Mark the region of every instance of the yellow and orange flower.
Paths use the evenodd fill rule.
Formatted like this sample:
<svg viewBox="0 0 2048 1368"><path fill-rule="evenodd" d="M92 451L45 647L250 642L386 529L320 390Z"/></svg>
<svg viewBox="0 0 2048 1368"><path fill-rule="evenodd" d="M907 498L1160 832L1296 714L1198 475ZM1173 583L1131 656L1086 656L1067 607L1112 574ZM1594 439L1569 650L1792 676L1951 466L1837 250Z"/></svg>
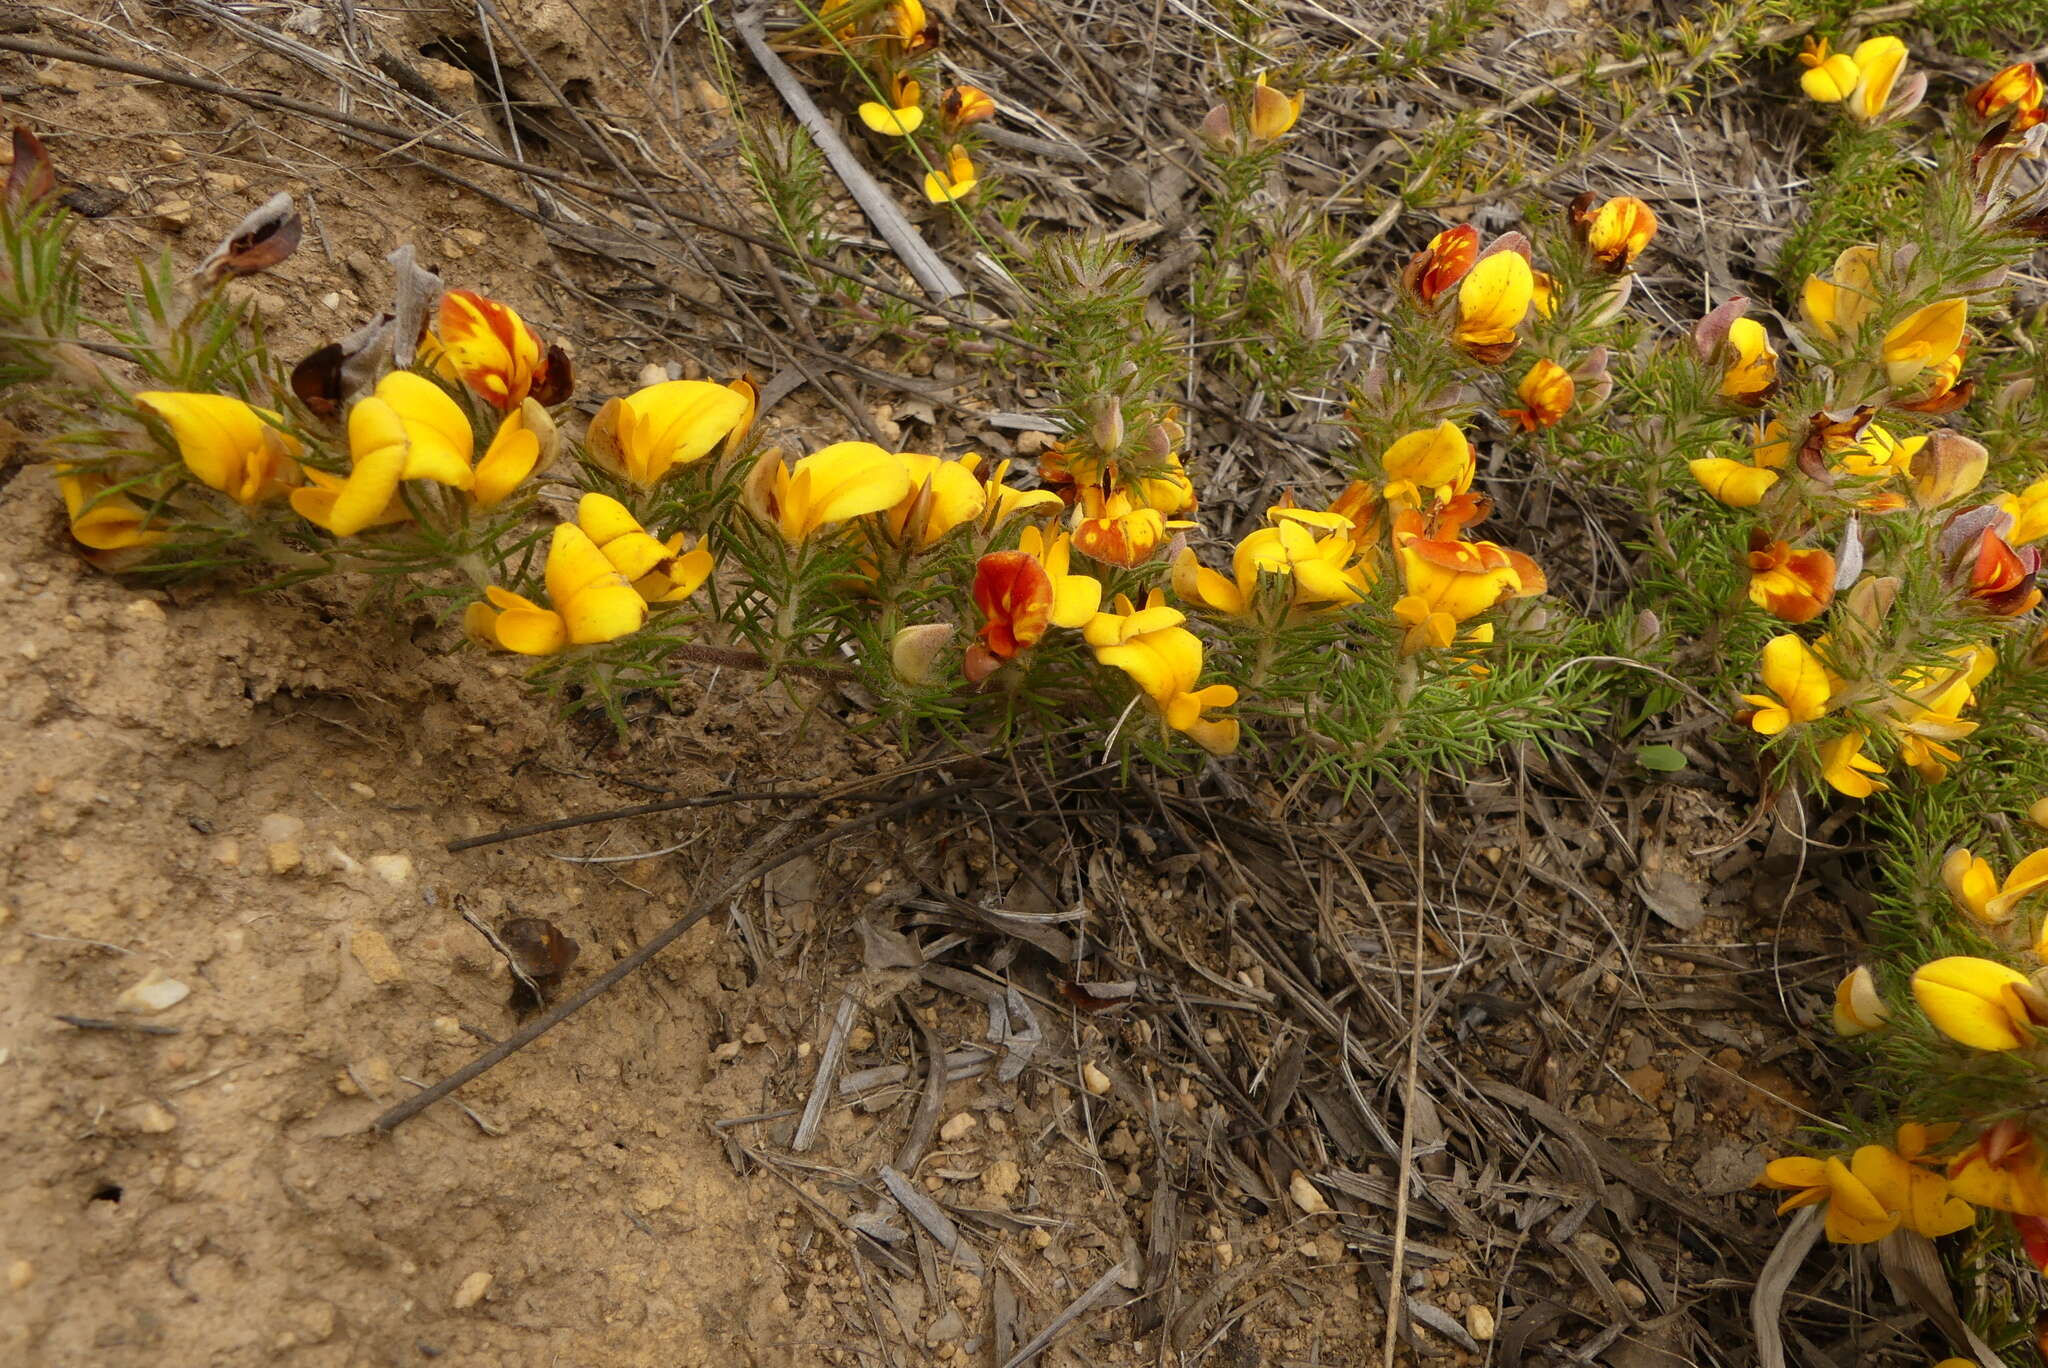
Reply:
<svg viewBox="0 0 2048 1368"><path fill-rule="evenodd" d="M970 681L977 682L996 667L1037 643L1051 624L1055 596L1053 584L1039 558L1022 550L991 552L978 560L971 592L985 619L979 631L979 651L985 654L985 664L971 649L966 671Z"/></svg>
<svg viewBox="0 0 2048 1368"><path fill-rule="evenodd" d="M1824 612L1834 597L1836 565L1832 554L1817 548L1792 549L1784 540L1772 540L1759 528L1751 531L1747 563L1750 573L1748 596L1754 604L1782 620L1794 624L1809 622Z"/></svg>
<svg viewBox="0 0 2048 1368"><path fill-rule="evenodd" d="M943 124L950 131L992 118L999 111L996 102L985 92L971 85L956 85L946 89L940 96L940 113Z"/></svg>
<svg viewBox="0 0 2048 1368"><path fill-rule="evenodd" d="M1520 552L1486 541L1463 541L1458 535L1463 521L1471 520L1467 494L1448 518L1440 514L1433 534L1428 520L1417 510L1402 511L1394 520L1393 539L1406 593L1395 604L1396 615L1405 627L1402 650L1407 655L1428 647L1446 648L1455 640L1457 626L1511 598L1537 595L1547 590L1547 579L1534 561Z"/></svg>
<svg viewBox="0 0 2048 1368"><path fill-rule="evenodd" d="M558 345L543 347L540 339L511 307L464 288L446 291L441 298L435 339L436 365L445 377L458 379L488 403L504 412L518 407L529 395L545 406L566 401L573 387L571 363Z"/></svg>
<svg viewBox="0 0 2048 1368"><path fill-rule="evenodd" d="M1548 358L1535 363L1519 383L1516 392L1522 407L1501 410L1501 417L1514 421L1519 431L1530 432L1556 425L1569 411L1576 395L1576 381L1571 373Z"/></svg>
<svg viewBox="0 0 2048 1368"><path fill-rule="evenodd" d="M903 458L867 441L834 443L786 467L779 450L769 449L756 463L741 491L748 510L793 546L804 543L828 527L895 507L911 494L910 472Z"/></svg>
<svg viewBox="0 0 2048 1368"><path fill-rule="evenodd" d="M1596 264L1605 271L1618 274L1631 266L1653 238L1658 228L1656 215L1644 201L1634 196L1614 197L1594 209L1588 194L1574 207L1573 224Z"/></svg>
<svg viewBox="0 0 2048 1368"><path fill-rule="evenodd" d="M1386 483L1381 493L1388 503L1398 508L1412 508L1433 502L1445 502L1470 489L1477 468L1469 440L1456 424L1446 419L1435 427L1412 431L1393 441L1380 459Z"/></svg>
<svg viewBox="0 0 2048 1368"><path fill-rule="evenodd" d="M1985 527L1978 538L1970 560L1965 591L1968 596L1996 616L2017 617L2030 611L2042 601L2043 593L2037 583L2042 561L2041 548L2033 547L2017 550L2006 542L1993 527Z"/></svg>
<svg viewBox="0 0 2048 1368"><path fill-rule="evenodd" d="M2048 109L2044 109L2044 85L2042 78L2033 62L2022 62L2004 68L1969 93L1968 104L1980 119L1990 120L2009 110L2012 114L2011 132L2021 132L2048 117Z"/></svg>
<svg viewBox="0 0 2048 1368"><path fill-rule="evenodd" d="M1140 505L1127 492L1106 493L1100 486L1082 486L1073 529L1073 547L1101 563L1130 568L1146 563L1156 555L1170 531L1193 527L1191 522L1169 520L1156 508Z"/></svg>

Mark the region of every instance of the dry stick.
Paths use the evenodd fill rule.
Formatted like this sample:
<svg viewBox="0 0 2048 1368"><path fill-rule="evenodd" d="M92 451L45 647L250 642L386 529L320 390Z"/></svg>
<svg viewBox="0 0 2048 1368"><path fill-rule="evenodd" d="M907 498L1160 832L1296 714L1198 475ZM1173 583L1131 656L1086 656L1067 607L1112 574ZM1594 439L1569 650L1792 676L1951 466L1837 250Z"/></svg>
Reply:
<svg viewBox="0 0 2048 1368"><path fill-rule="evenodd" d="M1108 1270L1072 1302L1049 1324L1002 1364L1002 1368L1019 1368L1050 1346L1059 1333L1093 1306L1125 1274L1125 1265L1120 1262Z"/></svg>
<svg viewBox="0 0 2048 1368"><path fill-rule="evenodd" d="M1398 1335L1406 1300L1401 1287L1406 1253L1409 1197L1414 1165L1413 1122L1418 1084L1420 1039L1423 1031L1423 951L1425 924L1426 785L1418 780L1415 798L1417 809L1416 890L1412 971L1412 1019L1408 1045L1393 1238L1386 1305L1387 1317L1383 1351L1383 1368L1394 1368Z"/></svg>
<svg viewBox="0 0 2048 1368"><path fill-rule="evenodd" d="M591 1002L655 956L724 903L731 894L782 865L860 829L870 827L977 786L973 781L963 781L947 785L846 821L777 852L774 847L826 805L828 798L818 798L795 811L749 848L750 859L739 872L719 881L713 891L698 900L692 909L651 940L605 972L579 993L538 1017L469 1064L374 1119L373 1128L387 1133L457 1088L486 1072Z"/></svg>
<svg viewBox="0 0 2048 1368"><path fill-rule="evenodd" d="M122 73L147 81L198 91L258 108L299 114L367 141L366 135L402 145L403 149L422 148L482 163L662 213L693 226L747 242L888 297L942 315L947 321L1036 355L1050 355L1049 349L950 307L924 299L834 263L794 249L789 244L655 200L620 187L479 148L361 118L292 97L245 89L94 52L0 34L0 49ZM566 231L576 226L530 214L526 215ZM398 149L380 146L377 150L388 153Z"/></svg>
<svg viewBox="0 0 2048 1368"><path fill-rule="evenodd" d="M820 790L768 790L755 792L727 792L659 800L643 804L504 829L495 832L448 842L444 848L451 853L567 829L704 806L714 806L740 802L786 799L812 800L823 796Z"/></svg>
<svg viewBox="0 0 2048 1368"><path fill-rule="evenodd" d="M828 122L795 75L767 43L760 9L751 9L736 17L735 27L756 62L827 159L878 232L922 287L941 303L966 293L965 285L910 224L894 200L873 177Z"/></svg>

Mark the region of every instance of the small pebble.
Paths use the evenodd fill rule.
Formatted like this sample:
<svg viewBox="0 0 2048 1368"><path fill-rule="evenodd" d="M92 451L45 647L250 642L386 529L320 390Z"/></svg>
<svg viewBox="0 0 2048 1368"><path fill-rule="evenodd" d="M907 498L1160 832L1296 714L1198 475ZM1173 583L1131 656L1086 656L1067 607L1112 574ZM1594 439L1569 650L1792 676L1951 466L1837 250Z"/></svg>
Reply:
<svg viewBox="0 0 2048 1368"><path fill-rule="evenodd" d="M331 311L338 310L342 303L342 294L338 291L331 291L320 297L320 302L323 307Z"/></svg>
<svg viewBox="0 0 2048 1368"><path fill-rule="evenodd" d="M146 1102L128 1110L123 1115L123 1119L136 1130L145 1134L167 1134L176 1128L177 1119L173 1113L155 1102Z"/></svg>
<svg viewBox="0 0 2048 1368"><path fill-rule="evenodd" d="M293 815L279 812L267 815L258 823L258 834L265 842L280 841L294 841L304 834L305 824L303 820Z"/></svg>
<svg viewBox="0 0 2048 1368"><path fill-rule="evenodd" d="M989 1197L996 1200L1006 1199L1017 1190L1021 1183L1021 1172L1019 1166L1010 1159L1004 1158L991 1163L981 1176L982 1187Z"/></svg>
<svg viewBox="0 0 2048 1368"><path fill-rule="evenodd" d="M239 866L241 857L239 843L234 837L222 837L215 842L211 853L215 862L226 868L235 868Z"/></svg>
<svg viewBox="0 0 2048 1368"><path fill-rule="evenodd" d="M757 1023L750 1023L742 1031L741 1040L748 1045L758 1045L765 1044L768 1038L764 1027Z"/></svg>
<svg viewBox="0 0 2048 1368"><path fill-rule="evenodd" d="M371 786L360 781L350 781L348 787L352 793L361 798L368 800L374 800L377 796L376 790Z"/></svg>
<svg viewBox="0 0 2048 1368"><path fill-rule="evenodd" d="M360 927L351 935L350 950L373 983L380 986L404 980L405 973L401 963L384 936L373 928Z"/></svg>
<svg viewBox="0 0 2048 1368"><path fill-rule="evenodd" d="M874 1031L865 1026L856 1026L847 1034L846 1047L849 1052L858 1053L863 1052L872 1047L875 1041Z"/></svg>
<svg viewBox="0 0 2048 1368"><path fill-rule="evenodd" d="M950 1144L958 1141L978 1125L978 1120L972 1113L960 1112L949 1118L940 1126L939 1138L942 1142Z"/></svg>
<svg viewBox="0 0 2048 1368"><path fill-rule="evenodd" d="M365 863L371 873L385 883L394 886L403 886L411 882L415 873L411 857L402 853L376 855L369 857Z"/></svg>
<svg viewBox="0 0 2048 1368"><path fill-rule="evenodd" d="M1091 1062L1083 1062L1081 1070L1081 1075L1084 1086L1089 1093L1098 1096L1107 1094L1111 1090L1112 1082L1108 1076Z"/></svg>
<svg viewBox="0 0 2048 1368"><path fill-rule="evenodd" d="M457 1018L448 1016L434 1018L430 1025L435 1035L445 1041L460 1041L465 1035Z"/></svg>
<svg viewBox="0 0 2048 1368"><path fill-rule="evenodd" d="M115 1010L147 1014L161 1012L183 1001L190 993L190 988L182 982L169 978L159 970L151 970L144 978L123 992L115 1001Z"/></svg>
<svg viewBox="0 0 2048 1368"><path fill-rule="evenodd" d="M1330 1209L1326 1200L1310 1180L1297 1169L1290 1178L1289 1193L1296 1206L1306 1214L1315 1215L1327 1213Z"/></svg>
<svg viewBox="0 0 2048 1368"><path fill-rule="evenodd" d="M1043 1227L1033 1227L1028 1238L1035 1249L1045 1250L1053 1243L1053 1237L1050 1232Z"/></svg>
<svg viewBox="0 0 2048 1368"><path fill-rule="evenodd" d="M452 1299L452 1307L457 1310L466 1310L476 1305L485 1295L494 1281L493 1274L487 1271L479 1270L468 1275L457 1288Z"/></svg>
<svg viewBox="0 0 2048 1368"><path fill-rule="evenodd" d="M126 615L134 619L158 622L163 622L167 620L165 612L161 605L155 601L147 598L137 598L130 601L124 610Z"/></svg>
<svg viewBox="0 0 2048 1368"><path fill-rule="evenodd" d="M266 856L271 871L278 875L289 874L300 867L304 860L303 852L297 841L287 840L270 841L266 847Z"/></svg>
<svg viewBox="0 0 2048 1368"><path fill-rule="evenodd" d="M10 1263L7 1270L7 1279L10 1290L18 1291L24 1288L35 1278L35 1267L29 1260L17 1259Z"/></svg>
<svg viewBox="0 0 2048 1368"><path fill-rule="evenodd" d="M1496 1324L1494 1315L1490 1307L1474 1301L1466 1306L1464 1316L1467 1333L1475 1341L1484 1342L1492 1340L1496 1332Z"/></svg>

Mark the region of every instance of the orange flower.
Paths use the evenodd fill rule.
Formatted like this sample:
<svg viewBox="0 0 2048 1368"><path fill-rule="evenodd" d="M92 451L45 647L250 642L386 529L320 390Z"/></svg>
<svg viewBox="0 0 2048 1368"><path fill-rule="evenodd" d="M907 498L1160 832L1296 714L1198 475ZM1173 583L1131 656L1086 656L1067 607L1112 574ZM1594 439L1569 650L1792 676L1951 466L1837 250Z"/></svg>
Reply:
<svg viewBox="0 0 2048 1368"><path fill-rule="evenodd" d="M1827 551L1815 548L1792 550L1784 540L1773 541L1760 529L1752 529L1747 562L1751 572L1748 591L1751 602L1784 621L1795 624L1809 622L1826 610L1834 595L1835 561Z"/></svg>
<svg viewBox="0 0 2048 1368"><path fill-rule="evenodd" d="M1519 383L1516 393L1524 407L1503 410L1501 416L1515 421L1519 430L1527 432L1555 425L1570 409L1576 395L1576 383L1572 374L1551 360L1545 359L1535 363Z"/></svg>
<svg viewBox="0 0 2048 1368"><path fill-rule="evenodd" d="M2034 1135L2012 1118L2003 1118L1981 1133L1972 1145L1954 1159L1947 1170L1952 1194L1976 1205L2025 1216L2048 1217L2048 1174L2044 1174L2044 1152Z"/></svg>
<svg viewBox="0 0 2048 1368"><path fill-rule="evenodd" d="M1038 642L1049 626L1055 597L1051 580L1039 558L1020 550L990 553L978 560L972 594L986 618L979 634L985 647L997 658L1007 660Z"/></svg>
<svg viewBox="0 0 2048 1368"><path fill-rule="evenodd" d="M1402 283L1414 298L1426 308L1434 308L1439 298L1461 280L1472 268L1477 258L1479 235L1477 228L1470 224L1462 224L1437 234L1425 250L1414 255L1402 272Z"/></svg>
<svg viewBox="0 0 2048 1368"><path fill-rule="evenodd" d="M516 408L530 395L545 406L566 400L573 386L570 361L557 345L543 349L539 338L509 306L465 289L444 292L440 303L437 336L439 350L438 365L445 376L459 379L492 406L504 412Z"/></svg>
<svg viewBox="0 0 2048 1368"><path fill-rule="evenodd" d="M1989 120L2008 110L2012 110L2013 118L2009 132L2021 132L2048 117L2048 109L2044 109L2044 86L2042 78L2032 62L2024 62L2008 66L1971 91L1968 97L1969 106L1980 118Z"/></svg>
<svg viewBox="0 0 2048 1368"><path fill-rule="evenodd" d="M1405 595L1394 605L1397 618L1404 624L1403 655L1432 646L1446 647L1455 639L1457 626L1510 598L1544 593L1548 583L1541 569L1526 555L1487 541L1462 541L1458 535L1465 521L1476 521L1484 504L1464 494L1439 513L1434 529L1420 511L1400 512L1393 524L1393 537L1404 580Z"/></svg>
<svg viewBox="0 0 2048 1368"><path fill-rule="evenodd" d="M1073 546L1084 554L1106 564L1131 568L1151 560L1165 540L1168 531L1192 527L1193 523L1167 520L1155 507L1139 506L1126 492L1108 493L1098 486L1082 487L1080 515L1073 532Z"/></svg>
<svg viewBox="0 0 2048 1368"><path fill-rule="evenodd" d="M1967 594L1998 616L2018 617L2042 602L2043 592L2035 583L2041 567L2042 556L2038 546L2017 551L2006 542L1994 528L1986 527L1980 535L1969 575Z"/></svg>

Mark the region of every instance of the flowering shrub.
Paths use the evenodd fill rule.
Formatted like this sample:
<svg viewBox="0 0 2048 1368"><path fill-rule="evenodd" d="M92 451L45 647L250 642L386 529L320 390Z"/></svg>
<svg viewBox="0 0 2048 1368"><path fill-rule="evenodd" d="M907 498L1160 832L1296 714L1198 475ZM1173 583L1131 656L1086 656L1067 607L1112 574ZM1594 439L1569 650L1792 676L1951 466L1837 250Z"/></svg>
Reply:
<svg viewBox="0 0 2048 1368"><path fill-rule="evenodd" d="M1761 1179L1844 1243L1957 1233L2000 1211L2036 1260L2048 1261L2048 1152L2030 1118L2048 1105L2048 839L2048 776L2039 727L2048 707L2040 543L2048 540L2048 406L2037 336L1999 311L2003 285L2047 231L2048 103L2032 66L2015 66L1969 92L1945 134L1911 235L1840 244L1780 319L1728 298L1679 338L1654 338L1629 306L1659 221L1640 197L1594 194L1491 241L1469 223L1437 231L1390 281L1385 345L1357 372L1341 366L1341 252L1286 190L1284 150L1308 96L1270 72L1246 72L1197 134L1217 175L1191 305L1234 378L1283 404L1310 392L1346 396L1348 446L1221 540L1180 399L1185 351L1150 318L1139 264L1101 241L1045 241L1018 274L1035 307L1018 331L1044 346L1057 441L1031 471L977 453L911 452L837 439L792 456L759 440L753 384L674 379L606 399L580 437L558 415L576 387L571 361L505 303L445 283L398 252L391 308L286 370L249 334L223 283L283 263L298 235L288 202L263 206L194 271L154 270L111 348L78 346L76 292L46 157L22 131L0 214L6 380L36 382L65 415L46 453L80 553L111 572L165 575L246 567L281 582L360 571L386 594L435 600L478 647L530 659L535 683L617 708L625 691L672 686L695 661L859 680L887 722L1022 745L1065 736L1187 765L1249 749L1348 786L1375 771L1476 760L1506 741L1560 742L1656 676L1701 681L1759 750L1770 789L1865 801L1886 847L1887 934L1835 993L1833 1024L1875 1051L1880 1115L1847 1126L1832 1152L1775 1159ZM864 93L858 119L879 138L918 147L927 197L969 213L979 177L968 130L995 107L971 86L925 101L937 28L915 0L838 0L815 20ZM1640 580L1603 618L1561 594L1486 495L1488 475L1535 470L1620 496L1639 528ZM1880 35L1844 53L1810 43L1798 88L1869 138L1909 137L1928 84L1900 40Z"/></svg>

